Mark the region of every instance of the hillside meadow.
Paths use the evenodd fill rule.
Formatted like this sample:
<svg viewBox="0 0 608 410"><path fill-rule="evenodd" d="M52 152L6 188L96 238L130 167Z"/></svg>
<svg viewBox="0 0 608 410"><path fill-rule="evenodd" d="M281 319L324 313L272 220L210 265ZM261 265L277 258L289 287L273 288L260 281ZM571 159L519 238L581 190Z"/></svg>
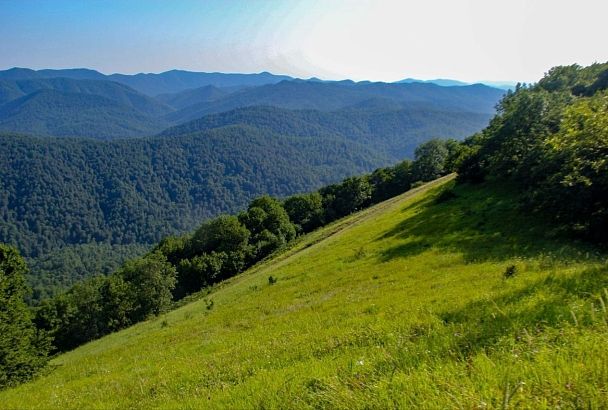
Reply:
<svg viewBox="0 0 608 410"><path fill-rule="evenodd" d="M454 185L453 176L447 176L343 219L300 238L288 249L198 296L169 313L105 337L55 358L45 373L29 383L0 392L0 407L5 409L38 408L438 408L603 408L608 401L608 355L605 348L608 335L608 254L598 249L560 236L551 226L521 210L516 192L506 184Z"/></svg>

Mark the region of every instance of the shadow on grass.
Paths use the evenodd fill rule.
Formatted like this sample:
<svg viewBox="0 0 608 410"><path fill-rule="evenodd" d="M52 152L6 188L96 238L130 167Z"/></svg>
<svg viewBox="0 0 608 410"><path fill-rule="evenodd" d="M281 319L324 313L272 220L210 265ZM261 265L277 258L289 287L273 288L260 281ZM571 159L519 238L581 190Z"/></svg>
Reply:
<svg viewBox="0 0 608 410"><path fill-rule="evenodd" d="M467 185L456 186L452 183L445 187L439 187L432 190L421 199L406 206L401 213L419 211L380 236L377 240L392 237L404 239L399 245L386 249L378 256L381 262L417 255L432 247L462 253L466 263L492 260L499 261L517 257L549 256L555 260L575 260L580 258L581 248L596 253L589 245L573 245L575 241L556 238L556 229L535 215L531 215L522 210L515 190L508 187L489 184L471 186ZM448 196L448 200L441 200L441 192L447 189L452 190L455 196Z"/></svg>
<svg viewBox="0 0 608 410"><path fill-rule="evenodd" d="M561 344L561 330L566 324L581 329L591 326L608 326L608 313L603 307L600 297L606 298L608 286L608 266L590 268L576 275L560 278L551 276L537 281L522 288L491 298L474 301L460 308L446 311L437 315L439 321L432 325L427 323L408 329L408 344L399 346L388 362L381 362L378 367L392 371L397 368L406 370L428 365L428 358L432 357L440 362L449 359L468 363L473 355L483 352L487 353L511 351L516 352L522 349L533 351L541 344Z"/></svg>
<svg viewBox="0 0 608 410"><path fill-rule="evenodd" d="M445 313L440 317L445 325L463 331L454 338L453 352L459 352L463 357L495 345L503 336L512 335L525 340L543 332L546 327L555 328L566 322L576 326L587 326L608 320L608 314L602 307L599 298L605 295L608 284L608 265L600 268L590 268L577 275L563 278L551 276L536 282L522 289L508 293L496 298L473 302L461 309ZM574 303L582 309L571 310Z"/></svg>

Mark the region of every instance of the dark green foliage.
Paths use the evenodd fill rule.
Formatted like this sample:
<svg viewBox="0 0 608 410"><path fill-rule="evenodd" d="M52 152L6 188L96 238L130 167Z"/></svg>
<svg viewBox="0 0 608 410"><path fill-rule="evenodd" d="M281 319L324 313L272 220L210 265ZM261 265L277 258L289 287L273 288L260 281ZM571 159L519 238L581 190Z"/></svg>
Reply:
<svg viewBox="0 0 608 410"><path fill-rule="evenodd" d="M332 185L323 188L319 191L323 197L325 212L325 220L329 222L347 215L371 204L372 191L372 187L367 177L349 177L340 184Z"/></svg>
<svg viewBox="0 0 608 410"><path fill-rule="evenodd" d="M154 243L169 234L191 230L200 220L225 212L233 212L243 208L256 194L267 193L278 196L308 190L336 180L351 173L371 168L382 161L365 150L352 149L353 145L335 140L292 139L236 127L212 131L195 136L176 139L144 139L103 143L80 140L59 140L4 136L0 137L3 148L0 152L0 213L5 222L0 228L0 239L17 244L27 256L37 256L67 245L96 241L115 244ZM329 154L333 159L325 160Z"/></svg>
<svg viewBox="0 0 608 410"><path fill-rule="evenodd" d="M312 192L314 193L295 195L287 198L283 204L283 206L288 215L290 220L294 223L299 232L309 232L324 224L324 219L323 198L319 192Z"/></svg>
<svg viewBox="0 0 608 410"><path fill-rule="evenodd" d="M49 345L45 335L37 331L31 320L31 316L23 298L29 292L25 280L27 269L25 262L16 249L0 243L0 388L12 385L30 378L42 367L46 364Z"/></svg>
<svg viewBox="0 0 608 410"><path fill-rule="evenodd" d="M68 350L94 339L101 337L109 331L104 315L105 306L101 290L105 282L104 277L96 276L83 281L76 283L68 292L48 301L43 302L37 311L36 321L38 326L50 333L54 337L53 345L60 350Z"/></svg>
<svg viewBox="0 0 608 410"><path fill-rule="evenodd" d="M434 139L420 145L415 152L415 162L412 171L412 176L415 181L429 181L437 178L446 173L445 165L449 155L449 151L446 143L440 140Z"/></svg>
<svg viewBox="0 0 608 410"><path fill-rule="evenodd" d="M196 255L213 251L230 253L239 251L245 248L249 240L250 233L247 229L237 217L229 215L222 215L205 223L196 230L189 242L189 247L191 255Z"/></svg>
<svg viewBox="0 0 608 410"><path fill-rule="evenodd" d="M296 230L283 206L275 199L268 196L262 196L252 201L249 206L247 211L240 214L239 219L251 234L250 240L252 256L254 260L260 260L296 237Z"/></svg>
<svg viewBox="0 0 608 410"><path fill-rule="evenodd" d="M276 283L278 279L271 275L268 278L268 284L271 285L275 284Z"/></svg>
<svg viewBox="0 0 608 410"><path fill-rule="evenodd" d="M163 254L171 264L176 265L178 264L180 260L186 258L189 254L188 248L189 244L188 242L189 238L186 236L167 236L160 241L153 249L153 251L157 251Z"/></svg>
<svg viewBox="0 0 608 410"><path fill-rule="evenodd" d="M437 135L461 139L479 130L487 124L492 115L454 110L446 111L427 105L411 104L394 106L390 101L381 100L377 105L369 106L365 105L328 112L316 110L295 110L266 106L245 107L203 117L165 130L160 136L171 137L196 133L216 128L234 125L254 127L261 131L301 137L339 137L360 144L393 161L413 157L416 146Z"/></svg>
<svg viewBox="0 0 608 410"><path fill-rule="evenodd" d="M153 252L144 257L128 261L122 268L108 277L98 276L80 282L71 287L67 292L43 301L37 309L35 321L38 328L48 331L54 338L53 344L58 351L66 351L111 332L123 328L160 313L168 308L172 300L172 293L176 280L176 270L160 252Z"/></svg>
<svg viewBox="0 0 608 410"><path fill-rule="evenodd" d="M553 68L536 86L518 87L514 93L508 93L499 105L498 114L484 131L465 142L464 159L460 161L459 171L461 180L476 182L489 178L513 181L526 195L525 206L549 215L562 226L573 232L580 233L594 240L608 241L608 186L606 162L608 155L608 96L604 90L608 68L608 64L593 64L589 67L571 66Z"/></svg>
<svg viewBox="0 0 608 410"><path fill-rule="evenodd" d="M369 181L373 188L372 193L372 200L374 203L379 202L394 195L394 182L396 174L396 170L393 168L381 168L374 171L369 177Z"/></svg>
<svg viewBox="0 0 608 410"><path fill-rule="evenodd" d="M27 278L33 289L33 294L26 298L29 304L35 304L42 300L66 289L76 282L96 274L108 275L122 265L126 260L142 255L148 250L149 246L137 244L119 245L112 245L105 243L88 243L90 244L70 245L34 258L28 258L27 262L30 269Z"/></svg>
<svg viewBox="0 0 608 410"><path fill-rule="evenodd" d="M174 267L168 263L164 255L158 252L154 252L142 258L129 261L115 274L129 284L127 299L133 304L133 309L130 316L133 322L141 321L151 316L157 315L168 308L172 300L172 296L171 292L175 286L176 278L176 272Z"/></svg>

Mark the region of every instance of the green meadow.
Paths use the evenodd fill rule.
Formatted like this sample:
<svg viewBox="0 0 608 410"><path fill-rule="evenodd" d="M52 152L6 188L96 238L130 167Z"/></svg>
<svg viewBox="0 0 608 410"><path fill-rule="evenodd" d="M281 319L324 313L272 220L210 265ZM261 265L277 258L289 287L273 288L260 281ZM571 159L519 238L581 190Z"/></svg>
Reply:
<svg viewBox="0 0 608 410"><path fill-rule="evenodd" d="M515 191L501 184L457 185L450 175L338 221L299 239L288 249L169 312L56 357L44 373L31 382L0 392L0 409L167 408L330 408L334 409L397 408L607 408L608 404L608 253L562 236L549 224L521 210Z"/></svg>

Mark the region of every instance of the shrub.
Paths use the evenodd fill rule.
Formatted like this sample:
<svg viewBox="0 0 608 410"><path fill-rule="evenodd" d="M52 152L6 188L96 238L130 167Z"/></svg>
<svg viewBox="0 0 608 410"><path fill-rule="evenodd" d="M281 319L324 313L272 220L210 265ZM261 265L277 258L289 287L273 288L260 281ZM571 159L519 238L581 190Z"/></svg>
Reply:
<svg viewBox="0 0 608 410"><path fill-rule="evenodd" d="M516 266L515 265L512 265L508 266L503 274L503 276L507 279L514 277L517 273L518 271Z"/></svg>

